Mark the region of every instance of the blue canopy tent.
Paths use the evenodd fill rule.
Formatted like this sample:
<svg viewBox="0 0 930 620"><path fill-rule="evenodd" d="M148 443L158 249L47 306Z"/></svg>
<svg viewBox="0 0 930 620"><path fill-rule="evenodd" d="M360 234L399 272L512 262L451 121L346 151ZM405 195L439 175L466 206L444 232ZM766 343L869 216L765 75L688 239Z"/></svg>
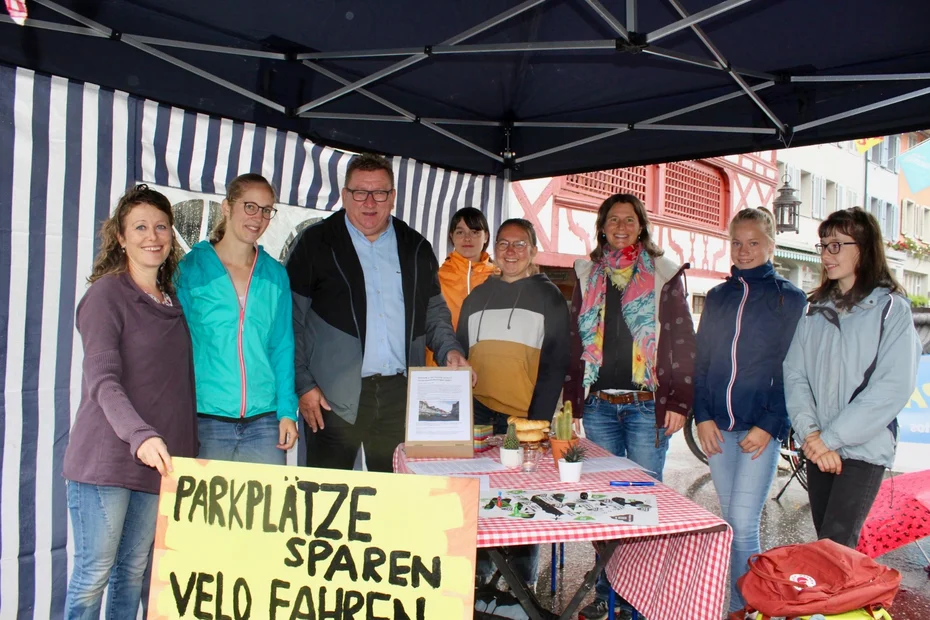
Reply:
<svg viewBox="0 0 930 620"><path fill-rule="evenodd" d="M5 383L0 411L0 457L3 461L4 520L0 532L0 617L59 617L65 588L67 527L60 469L80 367L72 313L93 245L93 229L128 182L143 181L207 191L223 184L221 144L252 145L246 168L270 164L270 177L290 188L291 204L307 205L322 190L301 180L338 169L339 159L301 141L354 151L370 150L408 158L410 183L481 197L502 218L505 181L880 135L930 127L930 4L924 0L894 0L880 4L865 0L471 0L467 2L240 0L25 0L29 15L22 27L0 12L0 95L0 297L0 377ZM500 177L477 179L421 169L414 159L446 170Z"/></svg>
<svg viewBox="0 0 930 620"><path fill-rule="evenodd" d="M435 2L358 0L349 4L313 1L183 0L29 0L26 28L1 23L0 62L103 85L192 110L296 132L316 142L353 151L370 150L411 157L446 168L522 179L604 168L794 146L906 131L930 126L930 39L930 2L901 0L877 4L868 0L554 0Z"/></svg>

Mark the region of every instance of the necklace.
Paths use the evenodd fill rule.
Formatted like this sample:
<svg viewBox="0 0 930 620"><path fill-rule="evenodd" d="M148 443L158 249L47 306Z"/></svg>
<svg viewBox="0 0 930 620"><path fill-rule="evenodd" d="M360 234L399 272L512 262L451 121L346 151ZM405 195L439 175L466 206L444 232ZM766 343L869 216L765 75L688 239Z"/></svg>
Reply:
<svg viewBox="0 0 930 620"><path fill-rule="evenodd" d="M148 296L157 303L169 307L173 307L173 303L170 297L167 293L163 293L163 301L160 301L156 296L151 293L147 293Z"/></svg>

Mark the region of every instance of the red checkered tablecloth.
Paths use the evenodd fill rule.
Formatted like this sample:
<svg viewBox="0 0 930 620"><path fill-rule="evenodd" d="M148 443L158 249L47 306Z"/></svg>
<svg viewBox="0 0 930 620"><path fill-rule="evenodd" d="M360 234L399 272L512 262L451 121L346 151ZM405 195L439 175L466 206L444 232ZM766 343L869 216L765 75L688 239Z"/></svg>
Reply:
<svg viewBox="0 0 930 620"><path fill-rule="evenodd" d="M652 487L616 488L609 485L610 480L653 480L644 472L636 469L617 472L583 473L580 483L561 483L551 454L542 455L538 472L529 474L516 470L488 474L492 489L513 489L589 491L621 491L625 494L648 494L656 496L660 523L656 526L638 526L592 523L540 522L503 518L479 518L477 537L477 547L490 547L577 541L622 540L606 569L614 588L650 620L718 620L723 616L727 589L727 577L732 531L723 520L661 483ZM408 460L402 444L394 452L394 472L410 474ZM589 457L611 456L607 451L586 440L582 441ZM499 460L499 450L495 448L478 456ZM408 459L413 461L441 459Z"/></svg>

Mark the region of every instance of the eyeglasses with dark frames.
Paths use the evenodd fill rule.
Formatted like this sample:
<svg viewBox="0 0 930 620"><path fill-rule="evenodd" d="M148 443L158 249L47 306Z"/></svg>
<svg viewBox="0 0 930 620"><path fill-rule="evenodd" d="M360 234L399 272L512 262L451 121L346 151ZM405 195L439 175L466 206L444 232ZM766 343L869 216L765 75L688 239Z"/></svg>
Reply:
<svg viewBox="0 0 930 620"><path fill-rule="evenodd" d="M816 244L814 247L819 254L823 254L825 250L834 255L839 254L843 246L850 245L857 245L857 242L832 242L825 244Z"/></svg>
<svg viewBox="0 0 930 620"><path fill-rule="evenodd" d="M346 188L344 189L351 194L353 199L357 202L364 202L370 195L374 200L376 202L381 203L387 201L390 195L393 190L365 190Z"/></svg>
<svg viewBox="0 0 930 620"><path fill-rule="evenodd" d="M242 202L243 208L246 214L250 215L254 215L260 211L261 211L263 219L270 220L275 216L278 210L273 207L264 207L252 202L244 201L246 202Z"/></svg>

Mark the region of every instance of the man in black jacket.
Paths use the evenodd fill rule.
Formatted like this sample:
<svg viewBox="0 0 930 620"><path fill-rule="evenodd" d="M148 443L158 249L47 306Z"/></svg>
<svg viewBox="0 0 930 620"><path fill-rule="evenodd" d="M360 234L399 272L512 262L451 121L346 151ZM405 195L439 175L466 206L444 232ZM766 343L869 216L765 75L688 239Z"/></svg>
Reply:
<svg viewBox="0 0 930 620"><path fill-rule="evenodd" d="M363 443L369 470L391 472L393 451L404 440L407 367L425 365L425 346L434 351L438 362L451 367L467 367L465 356L456 340L449 311L441 293L438 278L438 264L429 241L391 214L395 201L394 176L390 162L381 156L364 154L354 157L348 167L342 195L344 209L302 232L287 260L294 306L296 386L300 412L307 424L307 464L318 467L352 470L359 445Z"/></svg>

